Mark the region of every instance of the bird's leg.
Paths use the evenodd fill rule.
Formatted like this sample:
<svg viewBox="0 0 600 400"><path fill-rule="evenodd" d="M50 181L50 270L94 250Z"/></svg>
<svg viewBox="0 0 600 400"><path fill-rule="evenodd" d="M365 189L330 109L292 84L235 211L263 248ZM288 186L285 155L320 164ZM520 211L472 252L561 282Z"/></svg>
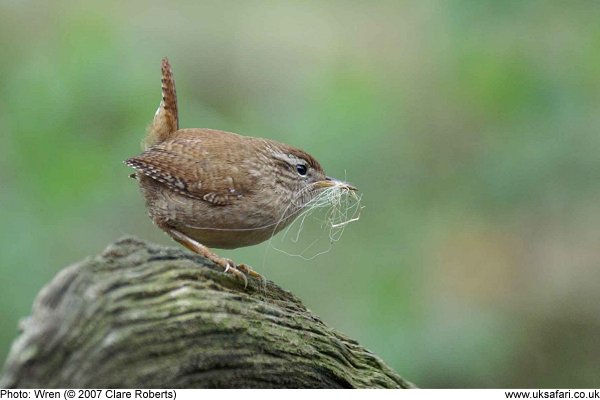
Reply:
<svg viewBox="0 0 600 400"><path fill-rule="evenodd" d="M230 273L244 283L244 287L247 287L248 281L246 274L256 277L263 277L254 271L249 267L244 264L237 265L231 260L219 256L208 248L200 243L175 229L171 228L163 228L172 238L190 250L196 253L222 267L225 273Z"/></svg>

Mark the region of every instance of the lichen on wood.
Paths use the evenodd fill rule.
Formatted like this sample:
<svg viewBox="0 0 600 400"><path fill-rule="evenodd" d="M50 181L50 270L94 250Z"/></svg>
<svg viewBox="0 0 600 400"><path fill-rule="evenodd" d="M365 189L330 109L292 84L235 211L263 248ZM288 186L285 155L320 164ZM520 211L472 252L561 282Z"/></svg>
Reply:
<svg viewBox="0 0 600 400"><path fill-rule="evenodd" d="M260 388L407 388L413 386L400 377L377 357L354 341L332 329L307 309L297 297L274 284L251 279L247 287L206 260L182 249L164 247L147 243L135 238L126 237L109 246L104 252L62 270L39 294L33 306L32 315L21 322L21 333L13 344L0 381L0 387L13 388L42 387L79 387Z"/></svg>

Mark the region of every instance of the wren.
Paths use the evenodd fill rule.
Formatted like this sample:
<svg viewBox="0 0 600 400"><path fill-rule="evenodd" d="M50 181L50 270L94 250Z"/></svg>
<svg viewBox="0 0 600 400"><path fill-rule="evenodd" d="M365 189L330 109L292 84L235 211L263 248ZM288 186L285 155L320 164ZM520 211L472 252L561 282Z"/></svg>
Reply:
<svg viewBox="0 0 600 400"><path fill-rule="evenodd" d="M247 275L261 277L245 264L237 264L212 252L209 247L230 249L257 244L265 241L290 224L322 190L335 186L348 191L356 190L353 186L327 176L316 159L303 150L271 140L244 136L219 130L195 128L179 129L179 122L174 78L169 61L165 57L162 61L162 99L143 143L144 152L124 162L136 170L132 177L138 180L152 222L172 238L190 250L212 261L247 284Z"/></svg>

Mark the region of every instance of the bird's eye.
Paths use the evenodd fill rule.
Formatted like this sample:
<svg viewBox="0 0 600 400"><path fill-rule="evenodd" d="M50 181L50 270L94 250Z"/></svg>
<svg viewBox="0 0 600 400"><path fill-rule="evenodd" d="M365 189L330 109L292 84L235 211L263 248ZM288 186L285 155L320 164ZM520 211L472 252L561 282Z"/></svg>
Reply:
<svg viewBox="0 0 600 400"><path fill-rule="evenodd" d="M301 175L304 176L307 174L307 166L303 164L297 164L296 167L297 172Z"/></svg>

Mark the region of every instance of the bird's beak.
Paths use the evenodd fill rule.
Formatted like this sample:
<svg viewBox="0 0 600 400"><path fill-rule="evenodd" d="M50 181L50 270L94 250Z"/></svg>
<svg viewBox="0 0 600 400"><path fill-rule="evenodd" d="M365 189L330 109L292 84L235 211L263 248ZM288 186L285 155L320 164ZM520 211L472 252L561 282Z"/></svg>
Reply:
<svg viewBox="0 0 600 400"><path fill-rule="evenodd" d="M317 188L321 189L338 186L340 188L352 191L357 191L357 188L352 185L349 183L338 180L334 178L328 177L325 178L327 179L320 181L316 182L315 185Z"/></svg>

